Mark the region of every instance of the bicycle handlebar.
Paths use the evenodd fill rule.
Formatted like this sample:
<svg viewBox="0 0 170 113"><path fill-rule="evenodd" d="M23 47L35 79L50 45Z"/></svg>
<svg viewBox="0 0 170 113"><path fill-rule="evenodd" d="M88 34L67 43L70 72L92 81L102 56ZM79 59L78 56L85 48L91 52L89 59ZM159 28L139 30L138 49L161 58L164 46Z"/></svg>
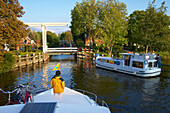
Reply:
<svg viewBox="0 0 170 113"><path fill-rule="evenodd" d="M24 88L25 85L17 85L19 86L15 87L16 88L12 91L11 92L9 91L6 92L0 88L0 92L1 91L6 94L10 94L15 92L16 91L20 88ZM28 83L26 86L26 89L30 88L29 87ZM32 83L33 87L38 88L33 84Z"/></svg>
<svg viewBox="0 0 170 113"><path fill-rule="evenodd" d="M13 93L19 89L16 89L10 92L10 91L5 92L5 91L0 88L0 92L1 91L4 93L8 94Z"/></svg>

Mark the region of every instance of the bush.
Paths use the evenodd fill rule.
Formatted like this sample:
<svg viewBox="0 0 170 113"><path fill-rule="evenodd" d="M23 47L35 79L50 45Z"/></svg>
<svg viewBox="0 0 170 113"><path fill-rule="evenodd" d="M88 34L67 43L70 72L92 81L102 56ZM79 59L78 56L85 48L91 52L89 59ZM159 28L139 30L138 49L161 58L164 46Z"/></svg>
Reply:
<svg viewBox="0 0 170 113"><path fill-rule="evenodd" d="M32 50L32 45L25 45L24 50L24 52L31 52Z"/></svg>
<svg viewBox="0 0 170 113"><path fill-rule="evenodd" d="M156 56L157 55L159 54L161 57L161 59L170 59L169 55L170 57L170 53L168 51L166 52L155 52Z"/></svg>
<svg viewBox="0 0 170 113"><path fill-rule="evenodd" d="M96 53L99 51L99 47L97 46L92 46L93 51Z"/></svg>
<svg viewBox="0 0 170 113"><path fill-rule="evenodd" d="M3 58L3 60L1 64L0 65L0 73L4 72L8 72L9 70L13 69L13 66L16 60L16 57L11 53L4 53Z"/></svg>

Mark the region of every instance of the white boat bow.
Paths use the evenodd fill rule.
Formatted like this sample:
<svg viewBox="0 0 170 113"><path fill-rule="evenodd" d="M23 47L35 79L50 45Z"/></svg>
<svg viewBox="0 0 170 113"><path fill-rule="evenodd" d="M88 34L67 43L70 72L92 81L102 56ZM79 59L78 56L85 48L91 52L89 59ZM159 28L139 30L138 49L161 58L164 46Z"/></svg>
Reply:
<svg viewBox="0 0 170 113"><path fill-rule="evenodd" d="M110 113L110 112L109 108L103 106L99 106L95 101L91 99L87 96L81 93L74 90L70 89L66 87L63 93L61 94L55 94L53 93L53 89L48 90L38 94L33 98L34 100L33 104L34 103L56 103L55 110L54 108L54 113ZM21 112L25 105L26 104L16 104L18 105L13 105L1 106L0 109L0 113L17 113Z"/></svg>

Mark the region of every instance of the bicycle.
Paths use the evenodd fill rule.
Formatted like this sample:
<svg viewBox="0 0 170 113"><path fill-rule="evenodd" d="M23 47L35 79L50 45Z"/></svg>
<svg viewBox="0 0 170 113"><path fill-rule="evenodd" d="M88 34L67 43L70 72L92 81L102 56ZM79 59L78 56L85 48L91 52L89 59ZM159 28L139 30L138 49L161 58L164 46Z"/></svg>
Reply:
<svg viewBox="0 0 170 113"><path fill-rule="evenodd" d="M14 90L10 92L10 91L5 92L5 91L0 88L0 92L1 91L6 94L8 94L8 103L6 105L21 104L21 103L25 104L25 103L29 102L29 99L31 103L32 101L32 95L29 91L28 88L29 90L29 86L27 83L26 88L24 85L20 85L16 87L15 88ZM16 95L11 98L15 101L13 103L10 98L11 97L11 93L13 93L16 92ZM24 94L25 88L26 90L25 97L23 96ZM34 84L33 86L36 88L36 87Z"/></svg>

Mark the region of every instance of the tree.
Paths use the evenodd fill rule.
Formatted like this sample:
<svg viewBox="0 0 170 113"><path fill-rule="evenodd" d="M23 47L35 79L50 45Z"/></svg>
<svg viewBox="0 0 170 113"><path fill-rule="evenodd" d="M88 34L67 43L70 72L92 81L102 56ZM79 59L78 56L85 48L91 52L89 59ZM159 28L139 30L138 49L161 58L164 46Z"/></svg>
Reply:
<svg viewBox="0 0 170 113"><path fill-rule="evenodd" d="M0 31L0 47L2 50L2 46L6 43L9 44L9 48L14 48L18 46L19 46L19 42L23 37L27 36L29 29L27 29L28 26L24 24L24 23L17 19L23 16L21 15L24 15L23 8L19 3L18 0L0 0Z"/></svg>
<svg viewBox="0 0 170 113"><path fill-rule="evenodd" d="M75 7L74 8L71 12L72 19L70 28L74 38L74 42L78 37L85 38L90 37L90 40L92 46L93 44L93 40L95 39L91 39L95 37L94 31L96 27L95 26L97 14L97 9L95 0L83 0L81 3L77 2Z"/></svg>
<svg viewBox="0 0 170 113"><path fill-rule="evenodd" d="M102 40L103 46L107 48L109 56L111 56L112 51L115 45L119 45L124 46L122 45L127 44L127 39L125 37L127 33L127 19L126 15L127 15L126 9L126 5L115 0L106 0L106 1L98 3L98 9L99 13L98 18L98 22L97 27L99 28L98 31L98 39Z"/></svg>
<svg viewBox="0 0 170 113"><path fill-rule="evenodd" d="M41 47L41 38L39 37L41 37L39 33L37 31L36 33L34 29L32 32L31 30L28 34L28 37L36 42L38 48Z"/></svg>
<svg viewBox="0 0 170 113"><path fill-rule="evenodd" d="M164 13L166 12L166 8L164 5L165 2L163 2L160 8L156 8L155 4L154 6L155 1L155 0L151 3L150 2L148 8L144 11L134 11L133 14L130 15L129 23L128 38L134 43L136 43L145 47L145 51L146 53L150 50L151 51L155 50L154 49L158 51L158 49L161 50L168 50L169 48L170 43L169 38L169 28L170 22L169 17Z"/></svg>
<svg viewBox="0 0 170 113"><path fill-rule="evenodd" d="M145 12L144 10L140 11L137 10L135 11L129 16L128 25L128 32L127 37L132 44L134 44L134 43L138 45L142 45L143 44L142 39L140 23L142 21L144 21Z"/></svg>
<svg viewBox="0 0 170 113"><path fill-rule="evenodd" d="M70 45L73 40L73 37L71 31L65 31L67 32L62 32L60 36L60 40L63 40L67 43L65 44L69 44Z"/></svg>
<svg viewBox="0 0 170 113"><path fill-rule="evenodd" d="M55 47L59 46L60 41L56 34L51 32L52 31L47 31L47 42L49 43L48 46L51 47Z"/></svg>

